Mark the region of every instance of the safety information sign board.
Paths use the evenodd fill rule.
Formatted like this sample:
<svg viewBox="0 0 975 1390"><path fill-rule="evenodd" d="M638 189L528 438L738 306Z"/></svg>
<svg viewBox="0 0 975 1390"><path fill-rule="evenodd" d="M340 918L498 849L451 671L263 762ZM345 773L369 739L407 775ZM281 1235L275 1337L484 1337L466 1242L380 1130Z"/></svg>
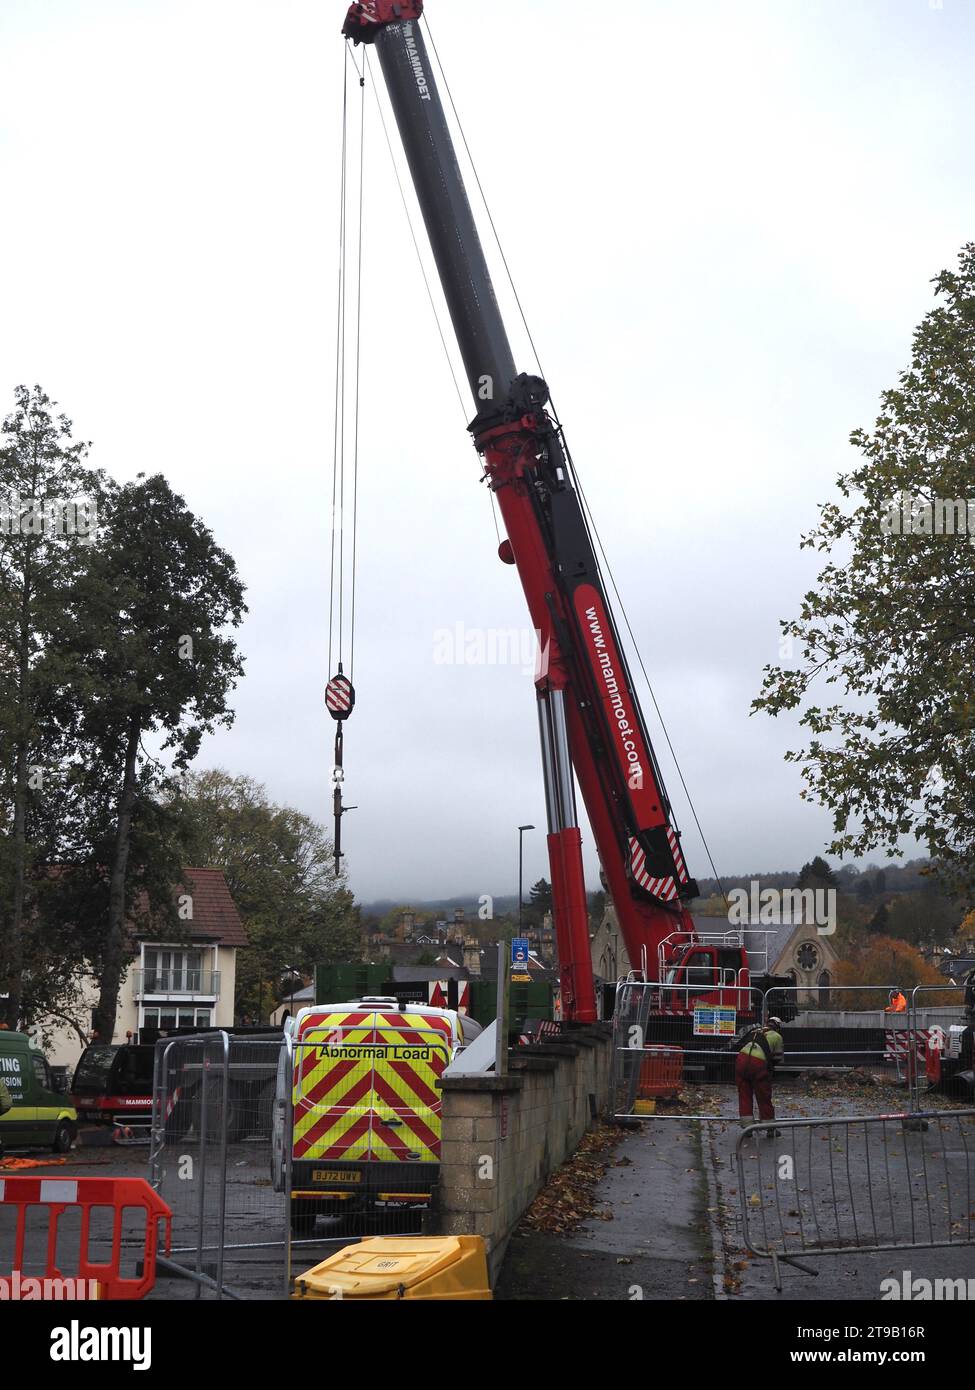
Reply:
<svg viewBox="0 0 975 1390"><path fill-rule="evenodd" d="M733 1037L736 1032L736 1024L737 1012L735 1008L727 1007L696 1007L694 1011L694 1036L710 1036Z"/></svg>

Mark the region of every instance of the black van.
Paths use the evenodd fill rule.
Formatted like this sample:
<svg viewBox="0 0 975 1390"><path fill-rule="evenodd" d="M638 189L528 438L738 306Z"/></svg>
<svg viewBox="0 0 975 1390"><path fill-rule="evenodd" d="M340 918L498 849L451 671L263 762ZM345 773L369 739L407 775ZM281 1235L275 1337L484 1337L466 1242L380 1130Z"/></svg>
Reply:
<svg viewBox="0 0 975 1390"><path fill-rule="evenodd" d="M151 1116L153 1081L154 1046L145 1044L96 1044L89 1045L82 1054L75 1071L72 1087L72 1101L82 1121L109 1124L149 1120Z"/></svg>

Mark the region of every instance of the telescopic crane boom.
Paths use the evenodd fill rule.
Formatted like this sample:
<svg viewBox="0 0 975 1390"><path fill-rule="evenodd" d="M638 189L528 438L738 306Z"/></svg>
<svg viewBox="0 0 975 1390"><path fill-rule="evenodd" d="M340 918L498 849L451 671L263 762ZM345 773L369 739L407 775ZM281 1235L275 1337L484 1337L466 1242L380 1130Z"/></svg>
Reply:
<svg viewBox="0 0 975 1390"><path fill-rule="evenodd" d="M582 853L573 772L578 782L631 963L655 979L659 946L675 933L694 933L686 903L698 890L683 861L679 835L632 682L559 426L548 409L549 389L540 377L518 373L465 188L421 28L422 0L369 0L351 7L342 32L357 43L374 44L400 133L476 409L470 429L507 531L500 558L516 567L539 639L541 659L536 685L547 815L554 921L561 973L563 1017L584 1023L597 1018Z"/></svg>

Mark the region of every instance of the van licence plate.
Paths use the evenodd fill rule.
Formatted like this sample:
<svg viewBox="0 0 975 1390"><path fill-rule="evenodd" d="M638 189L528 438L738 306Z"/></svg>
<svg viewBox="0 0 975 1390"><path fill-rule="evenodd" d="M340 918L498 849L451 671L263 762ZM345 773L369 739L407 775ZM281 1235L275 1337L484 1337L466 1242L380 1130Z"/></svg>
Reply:
<svg viewBox="0 0 975 1390"><path fill-rule="evenodd" d="M321 1170L312 1170L312 1182L318 1183L355 1184L361 1182L362 1172L353 1170L343 1171Z"/></svg>

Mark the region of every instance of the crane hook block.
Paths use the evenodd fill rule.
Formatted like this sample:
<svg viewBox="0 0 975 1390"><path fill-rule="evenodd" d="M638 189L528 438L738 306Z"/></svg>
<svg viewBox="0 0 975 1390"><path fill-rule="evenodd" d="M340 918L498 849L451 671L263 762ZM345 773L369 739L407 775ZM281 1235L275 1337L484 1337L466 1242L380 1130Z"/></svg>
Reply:
<svg viewBox="0 0 975 1390"><path fill-rule="evenodd" d="M352 713L355 703L355 691L349 679L341 673L329 681L326 688L326 706L333 719L340 722L346 720Z"/></svg>

